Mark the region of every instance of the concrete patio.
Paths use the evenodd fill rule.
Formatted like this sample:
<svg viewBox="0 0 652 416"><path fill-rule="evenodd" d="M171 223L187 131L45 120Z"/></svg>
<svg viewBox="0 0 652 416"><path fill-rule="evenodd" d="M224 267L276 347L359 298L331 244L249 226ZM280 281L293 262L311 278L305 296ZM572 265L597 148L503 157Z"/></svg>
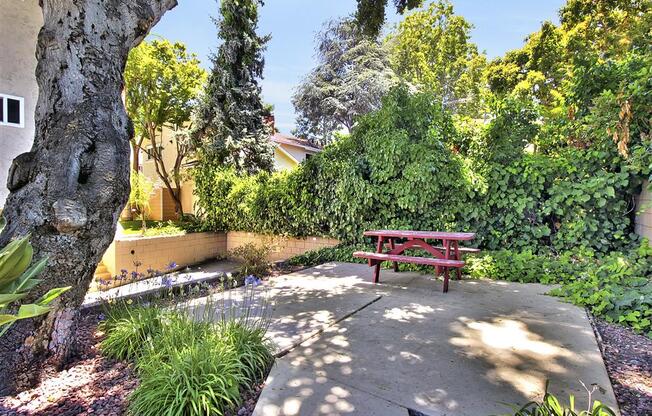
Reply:
<svg viewBox="0 0 652 416"><path fill-rule="evenodd" d="M255 416L300 415L418 415L479 415L504 414L511 409L503 403L524 403L542 396L546 379L550 380L551 391L564 397L574 393L581 408L586 407L586 394L579 380L588 385L595 383L604 389L593 397L616 408L614 395L591 327L584 310L543 294L550 288L542 285L470 280L452 282L449 294L441 294L441 282L420 274L382 270L380 286L369 283L371 271L365 264L329 263L317 267L275 278L269 282L269 293L275 310L269 334L276 343L279 358L270 374L255 411Z"/></svg>

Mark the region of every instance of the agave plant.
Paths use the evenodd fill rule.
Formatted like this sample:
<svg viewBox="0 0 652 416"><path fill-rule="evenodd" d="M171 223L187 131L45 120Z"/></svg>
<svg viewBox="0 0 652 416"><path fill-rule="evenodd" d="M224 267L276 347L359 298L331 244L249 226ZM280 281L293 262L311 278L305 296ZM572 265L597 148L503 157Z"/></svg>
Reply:
<svg viewBox="0 0 652 416"><path fill-rule="evenodd" d="M35 277L40 274L44 268L48 259L44 258L31 265L33 257L33 248L29 241L29 235L11 241L7 246L0 250L0 337L5 334L12 324L18 320L36 317L48 313L50 309L49 304L63 293L71 288L69 287L55 288L50 290L33 303L20 305L16 313L9 313L10 307L28 295L31 289L42 281ZM0 224L0 231L3 225Z"/></svg>

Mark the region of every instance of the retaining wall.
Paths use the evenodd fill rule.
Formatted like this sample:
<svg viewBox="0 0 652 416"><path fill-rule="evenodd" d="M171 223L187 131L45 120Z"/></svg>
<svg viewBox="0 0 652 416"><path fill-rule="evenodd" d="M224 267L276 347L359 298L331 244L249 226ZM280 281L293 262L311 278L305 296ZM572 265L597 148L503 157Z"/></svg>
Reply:
<svg viewBox="0 0 652 416"><path fill-rule="evenodd" d="M135 270L137 266L139 272L144 272L149 268L163 271L172 261L182 267L226 255L226 233L219 233L205 232L203 233L191 233L182 235L124 238L114 240L104 254L102 261L112 275L118 275L123 268L130 272Z"/></svg>
<svg viewBox="0 0 652 416"><path fill-rule="evenodd" d="M289 237L273 236L247 232L234 232L232 231L227 233L227 251L231 251L237 247L250 243L259 244L265 244L271 246L271 252L268 259L271 261L285 260L291 257L310 251L326 247L331 247L340 243L335 239L319 237L293 238Z"/></svg>

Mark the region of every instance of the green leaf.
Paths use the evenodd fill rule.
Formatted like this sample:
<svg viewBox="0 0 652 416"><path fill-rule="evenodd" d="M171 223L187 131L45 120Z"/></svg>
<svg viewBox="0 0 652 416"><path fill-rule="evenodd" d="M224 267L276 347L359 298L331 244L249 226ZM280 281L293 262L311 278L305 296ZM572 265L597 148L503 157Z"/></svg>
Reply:
<svg viewBox="0 0 652 416"><path fill-rule="evenodd" d="M50 290L35 302L38 306L39 305L43 306L48 304L65 292L69 290L72 286L56 288Z"/></svg>
<svg viewBox="0 0 652 416"><path fill-rule="evenodd" d="M8 324L13 322L17 320L18 319L15 315L7 314L0 314L0 326Z"/></svg>
<svg viewBox="0 0 652 416"><path fill-rule="evenodd" d="M26 293L14 293L10 294L0 294L0 307L4 307L11 303L23 298L28 294Z"/></svg>
<svg viewBox="0 0 652 416"><path fill-rule="evenodd" d="M49 312L51 308L35 304L27 304L25 305L21 305L17 314L17 319L24 319L31 318L45 314Z"/></svg>
<svg viewBox="0 0 652 416"><path fill-rule="evenodd" d="M41 273L45 266L49 258L45 257L36 262L14 281L9 284L9 285L2 289L3 292L16 293L26 292L41 281L33 278L33 277Z"/></svg>

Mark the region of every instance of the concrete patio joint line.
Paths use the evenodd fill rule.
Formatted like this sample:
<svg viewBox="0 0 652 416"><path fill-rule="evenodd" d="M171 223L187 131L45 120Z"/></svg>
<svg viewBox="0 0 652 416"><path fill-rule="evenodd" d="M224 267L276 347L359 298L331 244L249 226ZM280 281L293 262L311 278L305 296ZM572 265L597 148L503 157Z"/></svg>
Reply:
<svg viewBox="0 0 652 416"><path fill-rule="evenodd" d="M331 323L319 329L313 333L305 337L298 340L287 347L274 354L274 358L280 358L286 355L291 351L307 341L320 335L327 329L343 321L357 313L368 307L382 298L382 295L378 295L378 296L365 304L354 310L348 313L337 319Z"/></svg>

